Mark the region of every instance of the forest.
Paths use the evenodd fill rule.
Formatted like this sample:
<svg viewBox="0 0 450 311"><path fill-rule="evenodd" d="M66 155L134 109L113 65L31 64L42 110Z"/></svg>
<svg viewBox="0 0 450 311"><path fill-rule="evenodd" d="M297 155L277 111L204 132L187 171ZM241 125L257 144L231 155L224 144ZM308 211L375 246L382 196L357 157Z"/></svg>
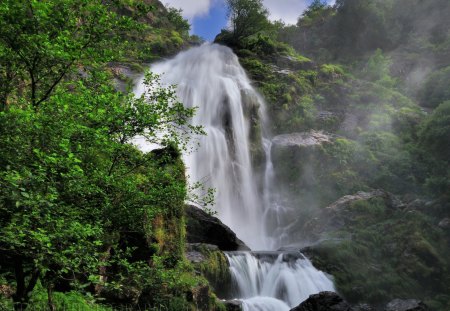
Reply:
<svg viewBox="0 0 450 311"><path fill-rule="evenodd" d="M449 0L336 0L335 4L313 0L294 25L272 20L262 0L225 0L228 23L210 44L192 33L190 23L177 8L167 7L157 0L1 0L0 5L0 310L218 310L282 310L268 306L258 309L237 294L232 251L248 249L246 241L223 216L221 190L210 178L192 181L185 155L203 151L195 142L212 135L207 127L218 122L226 138L236 182L231 187L237 196L250 196L239 173L239 147L231 107L234 96L226 93L218 119L204 124L191 122L202 113L202 101L187 104L180 94L178 82L168 84L163 75L147 70L151 64L160 63L190 50L219 44L230 48L251 82L249 87L240 81L243 126L248 132L251 184L261 206L275 205L287 207L277 217L256 219L266 240L275 239L280 229L286 237L270 252L300 251L316 268L327 273L336 291L349 305L348 310L450 310L450 18ZM390 302L397 298L421 300L421 309L389 309ZM138 136L146 144L159 146L146 152L134 141ZM219 233L219 243L213 233L205 233L211 223ZM138 96L134 90L140 77L144 93ZM229 234L236 246L221 246ZM242 303L230 303L230 298L241 298ZM265 141L271 140L269 152L265 148Z"/></svg>

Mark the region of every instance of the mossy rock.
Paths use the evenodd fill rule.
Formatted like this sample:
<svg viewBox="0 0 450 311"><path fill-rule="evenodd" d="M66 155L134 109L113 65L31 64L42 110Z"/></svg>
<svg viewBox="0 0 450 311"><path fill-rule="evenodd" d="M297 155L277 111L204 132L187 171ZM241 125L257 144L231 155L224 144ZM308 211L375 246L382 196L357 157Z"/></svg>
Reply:
<svg viewBox="0 0 450 311"><path fill-rule="evenodd" d="M208 244L195 243L187 245L186 257L190 260L194 268L198 273L206 278L216 294L220 297L227 297L231 286L231 274L229 268L229 263L225 255L217 246Z"/></svg>

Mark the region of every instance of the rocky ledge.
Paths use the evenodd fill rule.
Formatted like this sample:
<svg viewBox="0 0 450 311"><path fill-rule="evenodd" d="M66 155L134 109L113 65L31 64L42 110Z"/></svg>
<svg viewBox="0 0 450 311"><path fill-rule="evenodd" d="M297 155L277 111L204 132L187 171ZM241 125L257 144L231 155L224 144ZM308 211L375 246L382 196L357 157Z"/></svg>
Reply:
<svg viewBox="0 0 450 311"><path fill-rule="evenodd" d="M321 145L325 143L330 143L333 137L332 136L321 131L315 131L313 130L309 132L304 132L284 134L280 135L274 137L272 141L273 147L271 148L288 147L307 147Z"/></svg>
<svg viewBox="0 0 450 311"><path fill-rule="evenodd" d="M197 207L190 205L188 205L185 210L187 223L187 243L200 243L216 245L220 250L225 251L250 250L236 235L229 227L224 224L217 218L209 214Z"/></svg>

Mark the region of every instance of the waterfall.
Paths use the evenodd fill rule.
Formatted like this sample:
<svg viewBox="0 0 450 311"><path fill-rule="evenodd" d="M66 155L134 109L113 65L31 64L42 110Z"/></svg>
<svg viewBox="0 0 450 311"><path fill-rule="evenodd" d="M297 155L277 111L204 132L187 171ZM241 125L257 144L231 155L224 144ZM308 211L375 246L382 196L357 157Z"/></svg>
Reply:
<svg viewBox="0 0 450 311"><path fill-rule="evenodd" d="M270 140L260 134L256 139L252 134L255 119L262 123L263 133L265 120L264 113L264 101L252 86L236 55L229 48L214 44L206 44L181 53L172 59L152 65L151 70L160 75L163 84L177 84L177 95L186 107L198 107L192 121L192 125L202 125L208 135L199 137L199 147L197 151L184 155L190 182L203 182L204 186L216 189L215 205L214 209L222 221L226 224L253 250L273 250L280 246L285 237L278 235L282 232L282 223L279 218L283 211L276 205L272 203L271 186L273 171L270 155ZM310 262L299 253L295 257L291 254L273 253L227 253L237 290L235 296L242 299L245 311L260 310L266 311L286 310L304 300L311 294L324 290L333 290L333 284L323 273L315 269ZM255 143L260 145L265 153L265 163L259 173L253 168L251 148ZM136 94L142 93L142 84L135 89ZM148 146L141 146L143 150L148 150ZM257 141L250 141L250 136Z"/></svg>

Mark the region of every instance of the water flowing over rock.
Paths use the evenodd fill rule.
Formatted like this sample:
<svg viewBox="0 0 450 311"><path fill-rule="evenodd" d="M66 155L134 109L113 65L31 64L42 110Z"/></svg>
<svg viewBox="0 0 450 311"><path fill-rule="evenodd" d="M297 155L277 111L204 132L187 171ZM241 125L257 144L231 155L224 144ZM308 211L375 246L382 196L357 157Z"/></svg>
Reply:
<svg viewBox="0 0 450 311"><path fill-rule="evenodd" d="M193 125L202 125L208 135L197 137L200 149L185 156L186 165L188 169L190 183L203 182L204 186L216 189L215 208L219 218L253 249L265 249L265 240L263 236L263 226L262 211L264 207L257 190L257 185L252 167L250 149L251 143L249 139L251 130L250 118L245 116L245 112L251 111L255 112L255 107L263 105L260 97L252 87L243 69L240 65L237 57L230 49L219 45L204 45L181 53L171 60L153 65L151 69L154 73L162 74L162 82L166 84L177 84L177 94L186 107L198 107L192 121Z"/></svg>
<svg viewBox="0 0 450 311"><path fill-rule="evenodd" d="M317 293L321 291L334 290L333 282L323 273L314 268L310 261L300 253L296 252L257 252L253 253L245 252L227 253L233 280L237 286L235 294L244 299L244 310L259 310L257 306L270 305L274 307L260 309L263 310L289 310L289 308L297 305L301 302L306 299L313 293Z"/></svg>

